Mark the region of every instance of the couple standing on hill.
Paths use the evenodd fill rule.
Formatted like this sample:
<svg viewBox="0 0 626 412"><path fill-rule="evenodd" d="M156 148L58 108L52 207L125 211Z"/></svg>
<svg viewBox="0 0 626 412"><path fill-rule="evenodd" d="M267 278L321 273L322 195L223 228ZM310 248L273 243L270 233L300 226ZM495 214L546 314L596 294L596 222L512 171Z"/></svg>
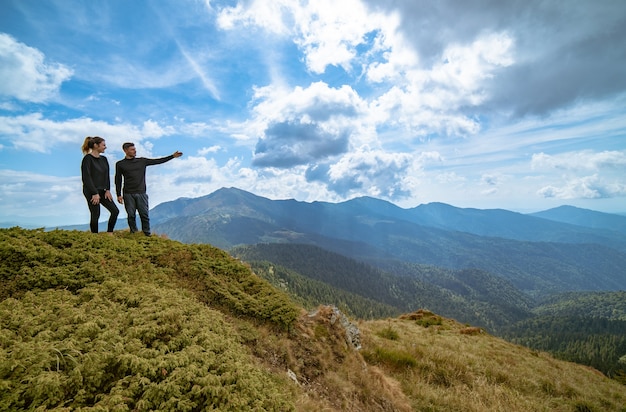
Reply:
<svg viewBox="0 0 626 412"><path fill-rule="evenodd" d="M143 234L150 235L149 210L145 176L147 166L160 164L181 156L181 152L177 151L168 156L155 159L136 157L136 149L134 143L124 143L122 147L126 157L116 163L115 172L115 182L117 199L120 204L124 204L128 217L128 223L131 233L137 232L136 211L140 216ZM100 216L100 205L104 206L110 213L107 232L113 232L119 212L118 208L113 201L113 197L110 191L110 172L108 160L102 154L106 149L105 139L97 137L86 137L82 146L84 155L81 167L83 186L83 193L87 201L90 212L90 229L92 233L98 233L98 220Z"/></svg>

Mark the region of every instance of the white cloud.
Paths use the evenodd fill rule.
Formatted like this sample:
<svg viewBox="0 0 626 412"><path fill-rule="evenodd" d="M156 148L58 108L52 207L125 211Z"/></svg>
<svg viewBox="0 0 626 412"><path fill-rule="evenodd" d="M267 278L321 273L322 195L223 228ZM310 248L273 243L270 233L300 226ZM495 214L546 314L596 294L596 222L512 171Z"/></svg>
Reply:
<svg viewBox="0 0 626 412"><path fill-rule="evenodd" d="M299 32L295 41L304 51L307 66L313 73L323 73L328 65L339 66L348 72L351 72L351 65L357 54L356 47L365 42L365 35L369 32L380 29L377 19L384 17L370 15L360 0L344 0L340 2L332 0L309 1L304 8L296 11L296 26Z"/></svg>
<svg viewBox="0 0 626 412"><path fill-rule="evenodd" d="M322 0L303 2L292 0L255 0L246 5L240 2L235 6L222 9L218 17L218 23L222 29L233 30L239 23L245 27L256 26L268 32L284 36L292 36L293 42L301 48L307 67L311 72L321 74L330 65L338 66L349 72L352 64L357 55L357 47L365 42L365 35L379 29L381 20L385 20L385 15L371 15L360 0L345 0L338 2L331 0Z"/></svg>
<svg viewBox="0 0 626 412"><path fill-rule="evenodd" d="M46 63L44 54L36 49L19 42L9 35L0 32L0 80L0 95L6 96L29 102L45 102L58 94L61 84L73 76L73 70L59 63Z"/></svg>
<svg viewBox="0 0 626 412"><path fill-rule="evenodd" d="M371 103L371 109L379 123L395 124L418 136L425 136L433 133L452 136L466 136L476 134L480 129L480 124L477 119L467 115L464 111L482 103L489 97L486 81L492 78L497 69L513 64L512 53L513 40L505 33L492 33L478 38L469 45L451 44L442 53L439 62L431 68L420 67L416 61L414 67L403 67L401 71L394 70L395 85ZM375 66L373 77L379 81L384 77L378 72L380 66ZM391 49L388 53L389 62L393 61L396 49ZM399 47L399 53L406 54L404 47ZM404 76L399 79L397 73L403 72Z"/></svg>
<svg viewBox="0 0 626 412"><path fill-rule="evenodd" d="M153 120L149 119L149 120L144 121L142 126L140 130L141 137L146 138L157 138L175 133L175 129L171 126L167 126L163 127Z"/></svg>
<svg viewBox="0 0 626 412"><path fill-rule="evenodd" d="M408 194L405 178L407 177L407 170L413 166L414 160L412 155L404 153L391 153L378 150L357 150L345 155L335 163L329 166L326 178L330 189L344 196L363 194L390 199L402 197Z"/></svg>
<svg viewBox="0 0 626 412"><path fill-rule="evenodd" d="M213 145L215 146L205 147L204 147L199 150L198 151L198 155L202 156L206 156L208 154L215 153L223 149L218 145Z"/></svg>
<svg viewBox="0 0 626 412"><path fill-rule="evenodd" d="M490 43L490 50L496 52L495 56L488 52L481 56L503 68L488 83L489 95L485 96L485 109L495 109L522 117L529 113L547 115L556 110L583 102L598 101L621 93L626 85L626 78L622 73L626 56L624 39L626 30L623 19L626 9L626 3L617 1L592 3L576 1L564 9L560 3L540 0L490 2L487 7L485 1L441 0L434 2L363 0L374 7L397 12L401 18L398 31L411 43L424 65L435 65L441 60L442 50L450 49L450 45L459 45L466 49L478 39L497 34L506 34L515 44L510 60L498 58L498 54L506 44Z"/></svg>
<svg viewBox="0 0 626 412"><path fill-rule="evenodd" d="M378 34L374 40L373 47L365 53L366 62L364 64L365 75L369 81L376 83L402 81L405 76L419 65L419 56L399 31L400 23L397 13L392 13L388 15L382 15L376 16L376 20L380 25Z"/></svg>
<svg viewBox="0 0 626 412"><path fill-rule="evenodd" d="M484 99L484 80L492 78L494 70L500 67L510 66L513 62L512 52L513 40L507 33L492 33L478 38L472 43L468 45L453 44L447 47L443 52L440 63L434 66L429 77L434 84L435 91L439 90L452 89L457 97L440 103L447 105L454 102L456 108L461 104L479 105Z"/></svg>
<svg viewBox="0 0 626 412"><path fill-rule="evenodd" d="M225 30L233 30L239 23L245 27L254 26L258 26L272 33L285 35L289 33L289 29L284 22L286 18L285 14L290 12L288 10L296 4L294 1L273 1L253 0L244 9L244 4L240 1L235 7L227 7L221 10L218 15L217 22L219 27Z"/></svg>
<svg viewBox="0 0 626 412"><path fill-rule="evenodd" d="M557 155L550 155L543 153L533 154L531 164L533 169L540 170L560 169L565 170L589 170L612 169L623 169L626 171L626 151L609 151L595 152L591 150L583 150L585 151L561 153Z"/></svg>
<svg viewBox="0 0 626 412"><path fill-rule="evenodd" d="M220 94L218 89L213 79L209 75L203 65L196 56L201 56L203 53L192 53L187 50L178 40L177 43L179 50L186 60L191 68L200 79L204 87L216 100L220 100Z"/></svg>
<svg viewBox="0 0 626 412"><path fill-rule="evenodd" d="M548 173L555 170L561 172L562 176L551 183L539 189L537 193L541 196L548 198L569 199L597 199L618 197L626 195L626 184L624 178L626 171L626 151L607 151L597 152L589 150L575 152L566 152L555 155L550 155L543 153L533 154L531 163L534 170ZM589 171L594 174L588 175Z"/></svg>
<svg viewBox="0 0 626 412"><path fill-rule="evenodd" d="M328 65L340 66L351 75L355 64L360 63L369 82L379 83L378 94L366 103L369 107L368 123L378 124L385 128L397 127L402 133L420 137L435 134L454 136L466 136L476 134L480 129L480 121L464 112L469 108L483 103L489 96L486 82L493 78L497 70L513 64L513 39L507 32L487 32L475 38L472 42L451 44L441 51L439 58L431 68L422 66L418 55L399 30L400 18L396 12L380 13L369 10L359 0L339 2L323 1L301 3L287 0L272 2L257 0L246 6L241 2L235 7L222 10L223 28L235 29L237 24L254 25L270 32L291 36L300 47L309 70L315 73L323 73Z"/></svg>
<svg viewBox="0 0 626 412"><path fill-rule="evenodd" d="M570 179L563 185L559 187L551 185L545 186L538 191L538 194L546 198L575 199L591 199L608 198L626 195L626 184L619 181L609 181L600 177L596 174L593 175Z"/></svg>
<svg viewBox="0 0 626 412"><path fill-rule="evenodd" d="M49 152L53 146L63 143L76 143L78 149L86 136L102 136L107 142L107 146L114 151L121 151L121 146L123 142L131 140L138 142L148 138L158 138L175 132L172 127L161 127L158 123L151 120L145 121L141 127L129 124L113 124L88 118L69 119L64 121L56 121L44 118L40 112L25 115L12 117L0 117L0 141L7 141L16 149L45 153Z"/></svg>
<svg viewBox="0 0 626 412"><path fill-rule="evenodd" d="M0 170L0 188L0 215L2 219L9 220L15 219L27 223L40 223L42 219L50 219L61 224L78 223L75 219L84 217L83 221L88 222L88 211L86 202L82 194L80 177L62 177L45 175L29 172L9 170ZM48 225L52 223L48 220Z"/></svg>
<svg viewBox="0 0 626 412"><path fill-rule="evenodd" d="M338 88L333 88L322 82L315 82L305 88L298 86L291 90L283 89L272 85L255 89L255 98L258 102L253 109L257 117L265 123L298 119L306 123L324 121L346 117L353 117L366 109L365 105L357 93L349 85L344 85Z"/></svg>
<svg viewBox="0 0 626 412"><path fill-rule="evenodd" d="M273 86L256 89L255 121L251 123L250 133L259 137L255 151L255 161L257 165L265 167L289 167L322 161L345 152L350 148L372 144L376 145L374 129L363 116L366 111L365 104L351 87L345 85L339 88L332 88L322 82L316 82L306 88L295 87L292 91Z"/></svg>

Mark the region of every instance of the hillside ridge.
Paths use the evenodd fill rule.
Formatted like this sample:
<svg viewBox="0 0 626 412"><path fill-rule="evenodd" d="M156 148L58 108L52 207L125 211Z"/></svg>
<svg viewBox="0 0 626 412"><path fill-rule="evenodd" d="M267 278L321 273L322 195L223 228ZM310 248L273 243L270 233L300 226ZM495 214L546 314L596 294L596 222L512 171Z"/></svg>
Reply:
<svg viewBox="0 0 626 412"><path fill-rule="evenodd" d="M68 410L81 409L189 411L211 409L228 411L247 410L315 411L327 409L347 411L482 410L595 410L618 411L626 402L623 386L586 367L553 359L548 355L508 343L479 330L422 310L406 316L373 321L351 320L351 328L358 328L361 348L357 350L346 338L346 323L332 306L323 306L310 313L223 251L207 245L181 243L156 236L148 237L116 231L113 236L74 231L50 230L0 229L0 380L0 410Z"/></svg>

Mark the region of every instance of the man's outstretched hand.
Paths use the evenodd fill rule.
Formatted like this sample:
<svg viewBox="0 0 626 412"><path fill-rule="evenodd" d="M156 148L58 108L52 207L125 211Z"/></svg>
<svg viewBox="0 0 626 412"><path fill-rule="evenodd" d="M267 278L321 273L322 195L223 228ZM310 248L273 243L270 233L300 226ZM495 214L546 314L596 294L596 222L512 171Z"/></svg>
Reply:
<svg viewBox="0 0 626 412"><path fill-rule="evenodd" d="M179 151L177 151L173 153L173 157L175 158L179 157L183 155L183 153Z"/></svg>

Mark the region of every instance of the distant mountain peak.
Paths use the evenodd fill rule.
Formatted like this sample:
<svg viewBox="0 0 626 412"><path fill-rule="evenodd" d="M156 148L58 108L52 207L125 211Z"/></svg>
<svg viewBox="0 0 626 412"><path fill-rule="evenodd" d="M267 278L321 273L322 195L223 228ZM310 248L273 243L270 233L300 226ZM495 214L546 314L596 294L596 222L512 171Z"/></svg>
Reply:
<svg viewBox="0 0 626 412"><path fill-rule="evenodd" d="M601 229L619 232L626 232L626 216L619 215L579 208L574 206L564 205L555 208L531 214L533 216L558 222L571 224L596 229Z"/></svg>

